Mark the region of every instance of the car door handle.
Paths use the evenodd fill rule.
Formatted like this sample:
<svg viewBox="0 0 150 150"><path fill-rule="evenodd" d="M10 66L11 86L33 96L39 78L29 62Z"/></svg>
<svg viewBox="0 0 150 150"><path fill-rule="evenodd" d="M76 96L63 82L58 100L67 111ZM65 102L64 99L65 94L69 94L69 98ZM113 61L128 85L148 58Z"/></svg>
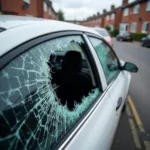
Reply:
<svg viewBox="0 0 150 150"><path fill-rule="evenodd" d="M118 100L116 110L117 111L120 107L122 103L122 98L121 96Z"/></svg>

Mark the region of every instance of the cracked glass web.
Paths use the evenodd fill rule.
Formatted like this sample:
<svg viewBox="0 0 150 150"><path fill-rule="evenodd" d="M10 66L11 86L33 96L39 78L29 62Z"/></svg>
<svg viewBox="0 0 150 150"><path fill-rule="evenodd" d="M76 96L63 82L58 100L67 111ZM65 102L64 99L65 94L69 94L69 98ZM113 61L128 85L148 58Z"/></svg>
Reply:
<svg viewBox="0 0 150 150"><path fill-rule="evenodd" d="M71 128L85 111L92 103L95 100L99 93L99 89L93 89L87 96L82 98L82 104L76 104L74 111L69 111L67 107L59 104L57 96L56 96L54 87L52 87L51 82L51 69L48 64L49 59L51 55L59 51L66 51L72 49L80 50L80 47L77 45L72 45L70 42L75 41L79 43L83 42L79 36L70 36L52 40L39 45L33 48L16 58L3 69L0 72L0 137L0 149L46 149L51 149L58 141L61 138L66 134L69 128Z"/></svg>

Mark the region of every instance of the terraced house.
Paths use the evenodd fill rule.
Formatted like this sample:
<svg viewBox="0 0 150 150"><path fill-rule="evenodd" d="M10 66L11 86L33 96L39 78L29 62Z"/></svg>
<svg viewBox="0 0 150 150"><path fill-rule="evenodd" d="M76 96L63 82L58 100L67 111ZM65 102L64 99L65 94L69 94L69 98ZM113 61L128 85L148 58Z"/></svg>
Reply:
<svg viewBox="0 0 150 150"><path fill-rule="evenodd" d="M123 31L136 32L140 32L145 33L150 32L150 0L137 0L131 3L128 3L128 0L124 0L124 4L122 8L122 14L120 26L120 30Z"/></svg>
<svg viewBox="0 0 150 150"><path fill-rule="evenodd" d="M3 14L15 15L24 16L31 16L43 18L52 19L57 20L57 14L53 8L52 3L52 2L48 0L0 0L0 13Z"/></svg>
<svg viewBox="0 0 150 150"><path fill-rule="evenodd" d="M85 20L81 22L81 25L88 26L92 26L92 27L96 26L103 27L110 26L112 30L117 29L118 29L121 31L137 32L145 33L149 33L150 31L150 0L136 0L131 3L130 4L128 0L122 0L122 4L119 8L118 6L116 9L114 5L111 5L110 11L108 11L105 9L104 9L102 14L98 16L97 14L96 16L98 17L94 17L95 15L94 15L91 17L89 17ZM95 20L100 20L99 22Z"/></svg>

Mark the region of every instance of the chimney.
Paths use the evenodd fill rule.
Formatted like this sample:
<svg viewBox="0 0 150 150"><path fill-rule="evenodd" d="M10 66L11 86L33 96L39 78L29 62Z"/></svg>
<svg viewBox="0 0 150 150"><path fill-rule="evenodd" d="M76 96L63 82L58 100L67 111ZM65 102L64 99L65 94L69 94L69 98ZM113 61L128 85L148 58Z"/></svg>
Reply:
<svg viewBox="0 0 150 150"><path fill-rule="evenodd" d="M98 11L97 14L98 18L100 15L100 13Z"/></svg>
<svg viewBox="0 0 150 150"><path fill-rule="evenodd" d="M122 2L122 6L126 6L128 4L128 0L123 0Z"/></svg>
<svg viewBox="0 0 150 150"><path fill-rule="evenodd" d="M105 14L107 12L106 9L103 9L103 14Z"/></svg>
<svg viewBox="0 0 150 150"><path fill-rule="evenodd" d="M115 5L111 5L111 10L115 9Z"/></svg>

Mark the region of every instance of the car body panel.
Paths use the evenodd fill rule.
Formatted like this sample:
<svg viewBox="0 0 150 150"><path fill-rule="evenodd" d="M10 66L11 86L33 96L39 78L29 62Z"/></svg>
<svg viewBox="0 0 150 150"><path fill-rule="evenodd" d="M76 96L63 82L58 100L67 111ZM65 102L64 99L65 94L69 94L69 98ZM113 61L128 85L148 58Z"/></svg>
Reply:
<svg viewBox="0 0 150 150"><path fill-rule="evenodd" d="M150 47L150 35L149 33L146 37L142 38L141 42L141 46L145 46Z"/></svg>
<svg viewBox="0 0 150 150"><path fill-rule="evenodd" d="M68 145L65 148L65 149L70 150L91 150L96 150L100 149L103 150L108 150L110 149L114 134L114 126L117 124L114 124L110 126L110 122L113 122L113 119L115 119L115 113L113 109L113 105L111 103L110 96L106 93L91 115L90 117L83 126L78 132ZM64 144L61 148L60 146L60 150L63 149Z"/></svg>
<svg viewBox="0 0 150 150"><path fill-rule="evenodd" d="M99 35L97 32L92 30L92 29L81 26L63 22L58 21L46 20L39 21L39 19L31 21L31 17L29 21L27 20L23 20L19 21L20 19L21 18L25 18L26 17L13 17L13 19L15 18L19 18L17 19L13 21L1 21L3 16L0 16L0 27L1 27L5 28L5 24L7 26L12 23L13 25L10 29L6 30L5 31L0 33L0 44L2 48L4 49L0 50L0 56L2 55L11 49L25 42L42 35L61 31L78 31L89 32L94 34ZM19 23L16 22L21 22L20 23L20 27L19 24ZM18 34L16 36L16 33L20 33ZM10 42L7 42L8 40ZM14 24L16 23L17 25ZM31 31L33 32L28 32ZM23 23L24 21L24 25ZM6 40L7 38L7 41Z"/></svg>
<svg viewBox="0 0 150 150"><path fill-rule="evenodd" d="M108 87L105 76L102 67L95 50L89 40L85 34L83 34L84 39L87 45L91 52L93 59L95 62L99 75L98 75L102 85L103 92L96 102L89 111L83 118L74 130L60 146L59 149L63 149L74 150L79 149L84 150L95 150L99 149L104 150L109 150L111 146L115 133L121 113L122 108L125 102L125 98L129 89L131 77L129 73L125 71L121 71L116 79L114 79ZM32 39L49 34L56 32L69 31L77 31L88 32L92 34L100 36L97 32L81 26L55 21L37 21L33 23L29 22L26 24L19 24L18 22L16 26L10 26L6 25L8 29L0 34L0 44L2 49L0 51L0 57L8 52L13 48ZM119 96L123 98L122 105L118 111L115 110ZM5 23L4 22L2 26L3 28ZM121 61L121 62L123 66L123 62Z"/></svg>
<svg viewBox="0 0 150 150"><path fill-rule="evenodd" d="M122 32L117 36L117 40L120 41L133 41L133 38L131 34L127 32Z"/></svg>
<svg viewBox="0 0 150 150"><path fill-rule="evenodd" d="M116 112L116 121L115 121L118 125L118 123L122 109L126 101L126 97L128 92L131 78L130 74L126 71L121 71L117 78L116 79L113 83L109 90L109 93L111 97L112 102L114 107L114 109ZM116 110L118 102L121 97L122 101L120 108L117 110Z"/></svg>

